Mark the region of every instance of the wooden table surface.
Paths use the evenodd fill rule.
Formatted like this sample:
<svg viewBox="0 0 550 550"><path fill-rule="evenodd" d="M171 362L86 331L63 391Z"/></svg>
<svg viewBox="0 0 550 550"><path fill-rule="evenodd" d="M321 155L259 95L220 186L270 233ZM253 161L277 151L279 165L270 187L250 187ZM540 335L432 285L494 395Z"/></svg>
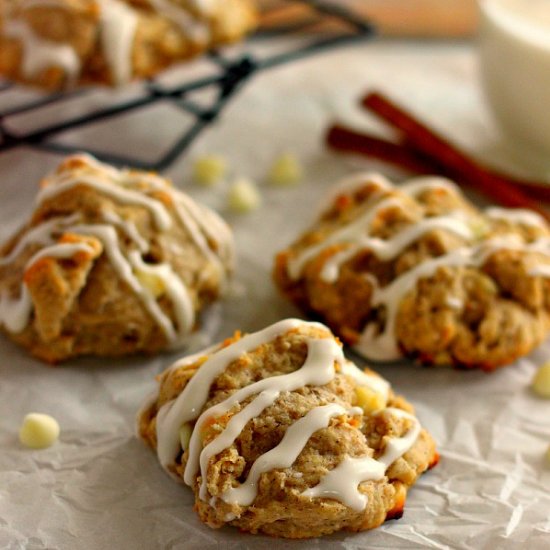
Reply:
<svg viewBox="0 0 550 550"><path fill-rule="evenodd" d="M477 26L477 0L332 0L336 4L352 8L356 13L375 22L383 35L392 36L417 37L443 37L456 38L473 36ZM263 23L264 28L284 24L291 24L301 18L306 17L310 10L302 4L292 2L292 0L259 0L262 8L265 12ZM318 31L330 31L334 24L328 21L314 27Z"/></svg>

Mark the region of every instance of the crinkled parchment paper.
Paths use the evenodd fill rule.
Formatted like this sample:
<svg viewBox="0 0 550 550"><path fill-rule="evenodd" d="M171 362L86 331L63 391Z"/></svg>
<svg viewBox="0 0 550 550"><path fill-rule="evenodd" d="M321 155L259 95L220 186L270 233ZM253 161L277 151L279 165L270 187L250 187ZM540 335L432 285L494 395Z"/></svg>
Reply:
<svg viewBox="0 0 550 550"><path fill-rule="evenodd" d="M201 524L193 511L191 490L173 483L161 470L153 453L134 437L134 416L144 397L154 388L153 378L177 355L110 361L82 360L55 369L44 366L2 337L0 368L0 549L213 548L222 544L227 550L250 548L465 548L540 549L550 547L550 469L543 458L550 441L550 401L538 400L528 388L536 367L550 357L548 343L529 357L490 375L401 364L377 369L414 403L422 422L436 438L442 458L438 467L423 476L409 494L403 518L363 534L341 534L317 540L294 542L241 534L232 528L213 530ZM334 180L354 169L383 168L389 175L400 175L380 165L330 154L323 145L323 130L334 117L360 127L381 127L357 109L357 100L367 88L378 87L463 145L498 163L506 163L478 91L475 54L470 44L379 42L343 49L266 73L249 82L221 118L169 172L176 184L197 198L221 210L235 229L238 257L236 279L243 292L226 300L216 338L228 336L234 329L254 330L298 312L277 294L270 277L273 255L311 221L313 206ZM168 106L157 107L69 135L68 139L88 141L123 153L127 147L148 157L162 150L162 144L177 135L184 115ZM20 148L0 156L0 238L5 239L31 211L39 177L58 163L58 157ZM224 185L207 191L191 184L189 174L192 157L209 151L228 156L234 176L245 175L259 182L264 200L262 209L240 217L224 211ZM21 447L16 438L20 421L29 410L53 414L62 425L61 440L50 449L35 452ZM261 181L272 159L284 149L295 152L305 165L306 177L301 187L280 189L267 186Z"/></svg>

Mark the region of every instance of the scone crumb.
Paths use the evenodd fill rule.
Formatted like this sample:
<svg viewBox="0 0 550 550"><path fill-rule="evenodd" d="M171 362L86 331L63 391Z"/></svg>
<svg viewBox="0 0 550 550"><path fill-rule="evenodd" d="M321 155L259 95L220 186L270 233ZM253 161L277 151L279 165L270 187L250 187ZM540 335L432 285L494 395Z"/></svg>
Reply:
<svg viewBox="0 0 550 550"><path fill-rule="evenodd" d="M229 191L228 198L228 204L231 209L237 212L245 213L257 209L261 203L261 195L256 185L250 180L246 178L239 178L233 182Z"/></svg>
<svg viewBox="0 0 550 550"><path fill-rule="evenodd" d="M225 177L227 170L227 162L225 158L219 155L210 154L199 157L196 159L193 167L193 178L196 183L206 186L211 186L217 184Z"/></svg>
<svg viewBox="0 0 550 550"><path fill-rule="evenodd" d="M60 429L59 424L56 419L49 415L40 413L29 413L24 418L19 433L19 437L20 441L24 446L35 449L41 449L49 447L55 443L59 437Z"/></svg>
<svg viewBox="0 0 550 550"><path fill-rule="evenodd" d="M545 398L550 398L550 361L542 365L538 370L535 375L533 379L532 386L532 390L539 396Z"/></svg>
<svg viewBox="0 0 550 550"><path fill-rule="evenodd" d="M272 185L287 186L298 184L303 179L303 169L297 157L293 153L287 152L282 154L275 160L270 169L268 175L268 180Z"/></svg>

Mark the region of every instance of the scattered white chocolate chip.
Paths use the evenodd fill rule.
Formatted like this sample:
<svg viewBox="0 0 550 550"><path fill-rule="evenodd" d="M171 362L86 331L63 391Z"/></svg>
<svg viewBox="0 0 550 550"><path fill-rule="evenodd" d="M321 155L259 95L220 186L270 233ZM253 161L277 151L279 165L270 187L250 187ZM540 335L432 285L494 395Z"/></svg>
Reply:
<svg viewBox="0 0 550 550"><path fill-rule="evenodd" d="M206 155L196 159L193 168L193 179L199 184L207 186L212 186L221 181L225 176L227 169L227 162L223 157L216 155Z"/></svg>
<svg viewBox="0 0 550 550"><path fill-rule="evenodd" d="M19 438L22 444L33 449L40 449L48 447L54 444L58 437L60 432L60 428L58 422L52 417L46 414L36 413L30 413L25 416L19 432Z"/></svg>
<svg viewBox="0 0 550 550"><path fill-rule="evenodd" d="M295 155L287 152L282 154L275 160L270 169L268 175L268 181L274 185L285 186L294 185L300 182L303 176L303 170L301 164Z"/></svg>
<svg viewBox="0 0 550 550"><path fill-rule="evenodd" d="M538 396L546 398L550 398L550 362L547 362L540 367L536 373L533 379L532 385L532 389Z"/></svg>
<svg viewBox="0 0 550 550"><path fill-rule="evenodd" d="M251 211L259 207L261 203L261 195L256 185L251 180L244 178L239 178L233 182L229 190L228 197L228 205L232 210L243 213Z"/></svg>
<svg viewBox="0 0 550 550"><path fill-rule="evenodd" d="M179 431L179 435L181 447L184 452L188 448L190 440L192 433L192 426L188 423L184 423L181 427Z"/></svg>

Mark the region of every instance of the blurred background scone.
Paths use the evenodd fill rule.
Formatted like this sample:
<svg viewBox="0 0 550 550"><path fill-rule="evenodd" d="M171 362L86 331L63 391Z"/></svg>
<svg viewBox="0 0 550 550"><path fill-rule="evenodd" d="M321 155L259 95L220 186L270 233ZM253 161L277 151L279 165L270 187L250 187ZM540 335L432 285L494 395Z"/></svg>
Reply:
<svg viewBox="0 0 550 550"><path fill-rule="evenodd" d="M45 361L56 362L80 355L117 356L142 352L152 353L166 348L184 345L190 334L199 327L198 314L210 303L216 300L224 290L233 263L233 242L230 230L219 216L172 187L169 181L155 174L133 170L117 170L86 155L77 155L66 159L54 173L44 179L31 220L0 249L0 324L11 338Z"/></svg>
<svg viewBox="0 0 550 550"><path fill-rule="evenodd" d="M380 175L362 174L351 177L335 188L317 222L297 241L277 256L274 274L276 283L286 296L314 317L320 317L340 336L367 359L387 361L406 355L428 364L452 364L491 370L528 353L546 337L550 328L550 231L545 220L535 212L494 208L480 211L466 200L454 184L442 178L417 178L398 188Z"/></svg>
<svg viewBox="0 0 550 550"><path fill-rule="evenodd" d="M433 439L420 425L410 405L402 398L393 394L387 382L371 370L362 371L344 357L341 344L324 325L291 319L276 323L259 332L242 336L238 333L218 346L178 361L159 377L159 389L138 415L139 434L157 452L160 463L171 474L194 489L196 500L195 507L202 521L215 528L229 524L243 531L292 538L316 537L340 530L360 531L376 527L386 520L401 516L408 489L423 472L438 461Z"/></svg>
<svg viewBox="0 0 550 550"><path fill-rule="evenodd" d="M257 18L253 0L0 0L0 74L10 78L52 89L89 83L120 85L134 78L150 77L174 62L190 58L214 46L236 41L255 27Z"/></svg>

